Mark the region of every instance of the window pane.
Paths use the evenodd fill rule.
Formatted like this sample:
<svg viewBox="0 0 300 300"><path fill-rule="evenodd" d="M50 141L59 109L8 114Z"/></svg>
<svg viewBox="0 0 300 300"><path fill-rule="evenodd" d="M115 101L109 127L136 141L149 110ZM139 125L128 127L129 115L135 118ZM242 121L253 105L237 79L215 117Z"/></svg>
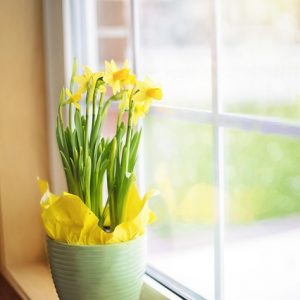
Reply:
<svg viewBox="0 0 300 300"><path fill-rule="evenodd" d="M150 205L157 216L157 221L149 227L149 264L208 299L212 299L214 287L213 282L214 278L213 273L213 216L214 212L213 199L212 170L212 131L210 126L204 126L174 119L168 119L168 113L155 117L150 117L145 121L144 136L146 187L154 187L159 189L161 193L159 197L152 199Z"/></svg>
<svg viewBox="0 0 300 300"><path fill-rule="evenodd" d="M127 0L97 0L98 27L121 27L125 25L123 24L128 24L128 9L129 1Z"/></svg>
<svg viewBox="0 0 300 300"><path fill-rule="evenodd" d="M205 109L210 109L211 105L210 50L209 42L210 34L210 23L209 16L210 0L204 0L199 1L189 0L182 1L180 0L171 1L159 0L141 0L139 8L140 20L139 28L140 32L140 66L142 75L150 74L162 84L165 96L164 102L161 104L175 105Z"/></svg>
<svg viewBox="0 0 300 300"><path fill-rule="evenodd" d="M99 61L98 62L98 66L103 67L104 60L109 60L114 59L119 65L126 59L131 59L130 42L130 4L129 0L97 0L97 29Z"/></svg>
<svg viewBox="0 0 300 300"><path fill-rule="evenodd" d="M278 300L286 299L293 300L299 299L300 267L299 255L300 251L300 203L299 199L300 191L300 140L272 135L266 136L262 134L245 132L234 130L226 130L226 136L226 178L227 222L225 256L225 286L226 300L248 300L252 299L263 300L267 299Z"/></svg>
<svg viewBox="0 0 300 300"><path fill-rule="evenodd" d="M278 0L274 1L266 0L224 0L222 21L223 41L222 72L221 81L224 100L224 107L226 111L250 114L272 116L300 120L300 19L300 2L296 0Z"/></svg>
<svg viewBox="0 0 300 300"><path fill-rule="evenodd" d="M113 59L120 65L122 64L127 57L128 49L128 39L125 35L124 37L103 38L99 38L99 48L98 46L99 52L99 57L101 60L99 62L101 66L104 66L104 62L105 60L109 61Z"/></svg>

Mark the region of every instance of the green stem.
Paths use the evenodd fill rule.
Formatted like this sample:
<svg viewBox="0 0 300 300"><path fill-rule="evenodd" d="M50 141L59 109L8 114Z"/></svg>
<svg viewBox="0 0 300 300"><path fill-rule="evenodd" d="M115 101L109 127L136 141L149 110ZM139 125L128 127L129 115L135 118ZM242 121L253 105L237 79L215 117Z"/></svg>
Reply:
<svg viewBox="0 0 300 300"><path fill-rule="evenodd" d="M62 127L62 131L64 129L63 126L63 122L62 109L62 105L59 105L58 111L59 113L58 112L59 116L59 122Z"/></svg>
<svg viewBox="0 0 300 300"><path fill-rule="evenodd" d="M127 126L126 139L122 154L121 173L120 185L118 191L118 206L119 206L117 211L118 215L118 220L120 223L123 222L124 216L124 211L126 203L126 199L130 182L127 178L129 161L130 153L131 148L130 150L131 139L133 128L132 121L133 117L134 103L131 97L130 98L129 103L128 122Z"/></svg>
<svg viewBox="0 0 300 300"><path fill-rule="evenodd" d="M123 117L124 110L120 110L118 114L117 123L117 129L118 129L122 121L122 117Z"/></svg>
<svg viewBox="0 0 300 300"><path fill-rule="evenodd" d="M86 172L85 180L86 198L86 204L89 208L93 210L94 206L92 202L91 203L90 191L91 173L91 160L89 156L86 162L85 168L86 168L85 172Z"/></svg>
<svg viewBox="0 0 300 300"><path fill-rule="evenodd" d="M114 187L115 179L115 160L117 144L116 138L115 137L112 141L110 152L109 160L109 164L107 174L108 197L109 207L111 226L110 230L113 231L115 228L117 224L116 215L116 204L115 185Z"/></svg>
<svg viewBox="0 0 300 300"><path fill-rule="evenodd" d="M98 114L101 110L99 109L102 107L104 99L104 95L105 96L103 92L102 92L100 96L99 105L98 110Z"/></svg>
<svg viewBox="0 0 300 300"><path fill-rule="evenodd" d="M100 89L95 88L93 98L93 105L92 120L92 126L94 126L96 115L96 101L99 90Z"/></svg>
<svg viewBox="0 0 300 300"><path fill-rule="evenodd" d="M85 162L88 156L88 152L89 138L89 102L88 100L89 96L89 92L88 90L86 97L86 118L85 122L86 120L85 129Z"/></svg>
<svg viewBox="0 0 300 300"><path fill-rule="evenodd" d="M70 90L71 94L73 94L74 88L74 77L76 76L77 66L77 62L75 58L74 57L73 62L72 73L70 83ZM72 134L73 125L72 118L73 113L72 109L72 105L70 102L69 107L69 127Z"/></svg>
<svg viewBox="0 0 300 300"><path fill-rule="evenodd" d="M133 114L134 104L132 99L130 99L129 108L128 122L127 127L126 140L124 149L126 152L126 165L125 174L127 173L128 169L129 158L130 150L130 144L132 132L133 126L132 127L132 122Z"/></svg>
<svg viewBox="0 0 300 300"><path fill-rule="evenodd" d="M72 104L70 103L68 107L69 109L69 127L72 134L73 129L73 125L72 118L73 113L72 108Z"/></svg>
<svg viewBox="0 0 300 300"><path fill-rule="evenodd" d="M103 184L101 180L101 183L98 183L96 190L97 195L96 199L97 198L95 202L95 213L98 217L100 220L100 216L101 218L103 208L102 197Z"/></svg>

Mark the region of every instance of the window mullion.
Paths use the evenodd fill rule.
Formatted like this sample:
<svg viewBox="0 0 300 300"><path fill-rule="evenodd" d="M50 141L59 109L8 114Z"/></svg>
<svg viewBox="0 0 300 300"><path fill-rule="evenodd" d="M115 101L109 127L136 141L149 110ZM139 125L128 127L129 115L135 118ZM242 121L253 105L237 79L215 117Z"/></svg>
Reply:
<svg viewBox="0 0 300 300"><path fill-rule="evenodd" d="M85 61L87 65L92 66L95 68L99 68L97 57L99 52L98 51L98 47L97 24L97 5L96 0L88 0L90 1L85 1L83 2L84 6L84 26L83 30L85 31L84 34L86 36L85 41L84 49Z"/></svg>
<svg viewBox="0 0 300 300"><path fill-rule="evenodd" d="M130 3L130 9L131 15L130 13L131 19L131 25L130 29L132 53L132 60L134 73L138 76L139 76L139 29L139 17L138 4L138 0L131 0Z"/></svg>
<svg viewBox="0 0 300 300"><path fill-rule="evenodd" d="M274 134L284 136L288 136L296 138L300 138L300 124L296 122L287 121L276 118L266 118L258 116L237 114L238 113L232 113L220 112L216 114L210 111L201 110L161 105L156 105L151 108L150 115L164 119L169 118L174 118L202 124L212 124L217 123L220 127L238 129L246 131L253 131L260 132L264 134Z"/></svg>
<svg viewBox="0 0 300 300"><path fill-rule="evenodd" d="M225 220L224 201L224 159L223 154L224 150L223 143L223 130L218 122L221 105L219 77L220 73L220 43L221 39L220 26L220 0L213 0L211 10L212 33L211 44L212 89L212 106L213 126L214 172L215 194L215 218L216 222L215 227L214 260L215 268L215 300L224 300L224 224Z"/></svg>
<svg viewBox="0 0 300 300"><path fill-rule="evenodd" d="M140 47L139 38L139 15L138 4L139 4L138 0L130 0L130 11L131 23L130 30L131 44L132 56L133 70L137 77L139 74L139 45ZM138 159L137 169L138 177L138 183L141 193L144 194L146 189L145 186L145 145L145 140L142 134L139 147L140 149ZM139 119L139 126L141 126L143 121Z"/></svg>

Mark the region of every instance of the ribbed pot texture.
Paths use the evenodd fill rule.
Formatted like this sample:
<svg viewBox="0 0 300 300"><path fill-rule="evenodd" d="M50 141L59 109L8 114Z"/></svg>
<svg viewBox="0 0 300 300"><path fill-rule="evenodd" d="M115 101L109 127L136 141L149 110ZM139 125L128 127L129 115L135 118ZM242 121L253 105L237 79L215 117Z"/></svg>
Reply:
<svg viewBox="0 0 300 300"><path fill-rule="evenodd" d="M47 238L48 254L52 276L59 299L64 300L135 300L139 299L142 286L146 263L146 237L144 236L131 241L117 244L89 246L74 245L70 245Z"/></svg>

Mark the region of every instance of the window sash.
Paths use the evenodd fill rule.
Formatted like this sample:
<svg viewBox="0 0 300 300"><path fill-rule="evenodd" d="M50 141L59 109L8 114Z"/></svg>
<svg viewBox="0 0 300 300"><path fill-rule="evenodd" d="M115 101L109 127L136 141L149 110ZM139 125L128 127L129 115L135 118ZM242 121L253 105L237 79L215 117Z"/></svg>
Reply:
<svg viewBox="0 0 300 300"><path fill-rule="evenodd" d="M221 43L221 29L220 25L221 19L221 0L212 0L211 5L211 24L212 28L211 49L211 65L212 75L211 79L212 87L212 110L208 111L160 105L155 105L151 110L150 114L159 117L168 117L187 120L204 124L210 124L213 128L214 175L214 182L216 190L215 196L216 218L216 223L214 233L214 240L215 298L215 300L224 300L224 238L225 216L224 193L224 139L223 132L224 128L233 128L248 131L257 131L266 134L274 134L296 138L300 138L300 125L296 123L280 120L273 118L261 117L232 113L227 113L222 111L222 96L220 90L220 59L222 54ZM131 0L131 29L133 56L133 63L135 72L138 72L139 43L138 38L138 21L139 17L138 4L139 0ZM141 163L144 161L142 156ZM144 184L142 180L142 187Z"/></svg>

